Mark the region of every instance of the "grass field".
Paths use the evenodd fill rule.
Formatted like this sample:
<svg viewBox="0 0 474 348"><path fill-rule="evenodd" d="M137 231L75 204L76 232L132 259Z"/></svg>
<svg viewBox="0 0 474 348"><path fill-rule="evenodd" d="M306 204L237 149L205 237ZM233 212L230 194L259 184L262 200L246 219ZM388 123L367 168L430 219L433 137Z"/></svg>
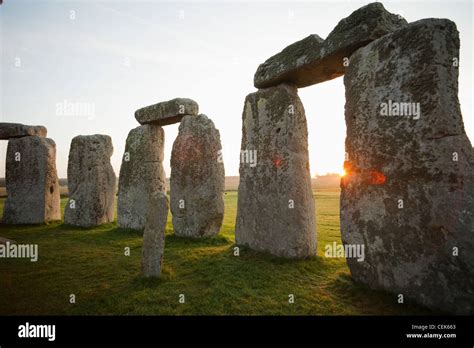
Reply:
<svg viewBox="0 0 474 348"><path fill-rule="evenodd" d="M336 241L340 244L339 215L339 188L315 191L318 235L318 257L300 261L284 260L243 249L238 257L233 255L237 195L235 191L225 192L226 213L221 233L217 238L205 240L191 240L175 237L172 233L171 216L168 220L163 274L161 279L145 279L140 276L140 269L142 237L139 232L117 228L116 222L89 230L65 226L59 223L40 226L0 226L0 236L24 243L39 245L39 260L35 263L22 259L0 259L0 314L119 315L365 315L431 314L426 308L410 304L397 304L396 295L368 289L353 282L344 259L323 258L324 245ZM69 303L71 293L76 296L76 304ZM295 303L289 304L289 294L295 295ZM180 293L185 295L185 304L179 303ZM123 250L130 247L131 255L126 257ZM4 199L0 199L0 212L3 211ZM62 207L67 202L62 199Z"/></svg>

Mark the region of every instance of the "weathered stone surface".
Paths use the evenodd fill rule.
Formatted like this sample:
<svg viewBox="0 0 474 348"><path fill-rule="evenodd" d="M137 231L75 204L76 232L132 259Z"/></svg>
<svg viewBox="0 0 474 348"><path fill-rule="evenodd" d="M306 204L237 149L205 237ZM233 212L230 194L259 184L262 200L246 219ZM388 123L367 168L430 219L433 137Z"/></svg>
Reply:
<svg viewBox="0 0 474 348"><path fill-rule="evenodd" d="M73 138L71 144L69 155L68 170L68 179L69 201L65 208L64 220L65 224L86 227L96 226L105 223L113 222L114 218L116 183L116 177L110 162L110 158L113 153L113 146L110 136L97 134L85 136L81 135Z"/></svg>
<svg viewBox="0 0 474 348"><path fill-rule="evenodd" d="M146 220L143 238L142 259L142 272L145 277L159 277L161 274L165 242L165 230L167 221L169 205L167 197L163 192L155 192L150 195L149 202L150 202Z"/></svg>
<svg viewBox="0 0 474 348"><path fill-rule="evenodd" d="M314 202L311 187L308 153L307 128L305 112L295 87L283 84L278 86L260 90L247 96L243 113L243 124L241 150L240 181L238 195L238 206L235 235L237 244L248 246L253 249L288 258L302 258L316 255L316 234ZM256 162L252 160L255 154L256 150Z"/></svg>
<svg viewBox="0 0 474 348"><path fill-rule="evenodd" d="M215 127L213 122L204 114L196 116L185 116L180 124L179 133L173 145L171 160L170 195L173 226L175 235L198 238L203 237L211 237L219 233L224 214L224 202L223 198L225 177L224 166L222 159L222 150L219 131Z"/></svg>
<svg viewBox="0 0 474 348"><path fill-rule="evenodd" d="M287 47L279 53L273 56L259 66L254 77L254 84L256 88L264 88L276 85L280 83L291 83L301 88L336 78L344 74L346 67L344 63L344 58L349 58L353 52L359 48L384 35L400 28L407 24L406 20L385 10L381 3L371 3L353 12L349 17L342 19L325 40L314 34Z"/></svg>
<svg viewBox="0 0 474 348"><path fill-rule="evenodd" d="M197 102L186 98L176 98L168 101L162 102L139 109L135 113L136 120L141 124L146 124L153 123L162 126L177 123L179 123L184 116L189 115L198 115L199 109Z"/></svg>
<svg viewBox="0 0 474 348"><path fill-rule="evenodd" d="M52 139L33 136L9 139L7 150L6 165L6 188L8 196L6 200L3 216L3 222L9 224L38 224L61 219L60 208L60 197L59 186L56 168L56 146Z"/></svg>
<svg viewBox="0 0 474 348"><path fill-rule="evenodd" d="M119 226L124 228L141 229L145 228L146 215L149 208L149 195L158 192L164 192L166 180L163 166L164 150L164 131L160 126L151 124L140 126L131 130L127 138L124 157L123 158L119 178L118 211L118 222Z"/></svg>
<svg viewBox="0 0 474 348"><path fill-rule="evenodd" d="M470 142L465 133L457 95L458 66L453 65L453 58L459 58L459 39L455 24L445 19L428 19L415 22L360 49L353 55L345 76L346 96L345 114L347 127L346 150L349 160L346 164L349 173L341 183L341 231L344 244L365 244L365 260L361 262L348 258L348 264L354 279L375 288L382 288L434 308L456 313L474 313L474 168L474 161ZM409 111L408 104L413 106L408 116L393 116L397 103L407 103L403 109ZM392 116L384 116L390 102Z"/></svg>
<svg viewBox="0 0 474 348"><path fill-rule="evenodd" d="M46 137L47 133L46 127L42 126L32 126L15 123L0 123L0 140L7 140L11 138L16 138L28 136L33 136Z"/></svg>

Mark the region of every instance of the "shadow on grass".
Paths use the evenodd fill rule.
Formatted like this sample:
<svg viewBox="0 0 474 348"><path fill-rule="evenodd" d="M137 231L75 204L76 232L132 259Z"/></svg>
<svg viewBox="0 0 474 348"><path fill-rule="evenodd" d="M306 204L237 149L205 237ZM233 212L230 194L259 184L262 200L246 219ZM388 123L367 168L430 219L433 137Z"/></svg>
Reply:
<svg viewBox="0 0 474 348"><path fill-rule="evenodd" d="M379 308L381 312L389 306L393 311L399 315L411 315L415 314L420 315L438 315L443 313L431 310L410 300L411 299L404 298L404 304L397 303L398 295L381 289L374 289L355 281L350 274L343 273L339 273L330 284L328 288L335 295L341 298L352 305L356 304L362 312L368 308ZM377 313L369 313L372 314L379 314Z"/></svg>
<svg viewBox="0 0 474 348"><path fill-rule="evenodd" d="M171 235L166 235L166 242L170 243L174 246L178 247L201 248L207 246L221 246L225 245L230 244L230 242L227 237L220 235L214 237L208 238L199 238L179 237L174 234L169 234Z"/></svg>
<svg viewBox="0 0 474 348"><path fill-rule="evenodd" d="M105 235L115 238L142 238L143 236L143 230L139 230L128 228L117 227L116 225L113 225L113 228L108 231Z"/></svg>
<svg viewBox="0 0 474 348"><path fill-rule="evenodd" d="M12 225L8 224L0 223L0 234L11 232L33 232L49 230L55 229L62 225L62 221L58 221L56 222L52 222L45 224L30 224Z"/></svg>
<svg viewBox="0 0 474 348"><path fill-rule="evenodd" d="M279 257L273 255L267 252L253 250L245 246L238 246L234 244L230 247L233 249L235 247L239 247L240 256L242 260L257 261L262 261L269 262L275 265L285 265L304 264L309 262L314 263L322 267L326 266L325 265L325 260L319 257L315 256L310 257L302 259L291 259Z"/></svg>
<svg viewBox="0 0 474 348"><path fill-rule="evenodd" d="M150 289L154 289L160 287L165 281L166 283L166 279L164 279L164 275L162 274L161 278L151 277L137 276L132 279L130 283L131 289L132 287L135 291L139 290Z"/></svg>

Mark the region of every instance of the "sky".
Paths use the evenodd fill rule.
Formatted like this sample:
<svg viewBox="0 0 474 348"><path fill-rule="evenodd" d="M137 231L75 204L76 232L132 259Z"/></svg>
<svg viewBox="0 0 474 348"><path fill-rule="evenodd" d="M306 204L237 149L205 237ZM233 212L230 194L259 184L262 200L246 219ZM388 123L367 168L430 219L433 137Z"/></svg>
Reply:
<svg viewBox="0 0 474 348"><path fill-rule="evenodd" d="M128 132L139 125L134 117L135 110L148 105L178 97L192 98L199 103L200 111L212 119L220 131L226 175L238 175L243 105L246 95L256 91L253 85L253 76L259 64L288 45L313 33L325 38L340 20L368 2L364 1L253 2L239 1L218 2L214 1L193 2L189 1L80 1L4 0L0 8L0 121L47 126L49 137L56 141L58 175L66 178L69 148L72 138L77 135L106 134L112 137L114 152L111 161L118 176ZM305 108L308 124L311 175L343 171L345 133L343 77L301 89L299 95ZM473 6L471 1L456 2L404 1L383 1L385 8L392 13L400 14L410 22L425 18L448 18L457 24L461 39L459 95L466 131L472 143L474 139L474 124L472 108L473 85ZM165 172L170 175L170 155L173 142L177 135L178 125L165 126ZM0 141L0 178L5 172L6 141ZM66 104L73 105L73 109L64 110Z"/></svg>

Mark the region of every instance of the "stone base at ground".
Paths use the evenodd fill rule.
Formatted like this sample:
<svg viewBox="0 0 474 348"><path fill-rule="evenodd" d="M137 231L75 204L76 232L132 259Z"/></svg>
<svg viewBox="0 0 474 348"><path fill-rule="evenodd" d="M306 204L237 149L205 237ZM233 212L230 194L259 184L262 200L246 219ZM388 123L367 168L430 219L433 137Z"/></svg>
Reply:
<svg viewBox="0 0 474 348"><path fill-rule="evenodd" d="M235 235L237 244L247 246L255 250L268 252L274 255L290 258L302 258L316 255L316 243L315 209L312 192L309 166L306 116L295 87L286 85L279 86L261 90L247 96L244 107L241 151L240 178L238 197L238 206Z"/></svg>
<svg viewBox="0 0 474 348"><path fill-rule="evenodd" d="M29 136L15 139L10 139L8 143L6 161L6 188L8 196L6 200L3 215L3 222L7 224L38 224L61 219L60 206L60 194L56 166L56 146L52 139L35 136Z"/></svg>

